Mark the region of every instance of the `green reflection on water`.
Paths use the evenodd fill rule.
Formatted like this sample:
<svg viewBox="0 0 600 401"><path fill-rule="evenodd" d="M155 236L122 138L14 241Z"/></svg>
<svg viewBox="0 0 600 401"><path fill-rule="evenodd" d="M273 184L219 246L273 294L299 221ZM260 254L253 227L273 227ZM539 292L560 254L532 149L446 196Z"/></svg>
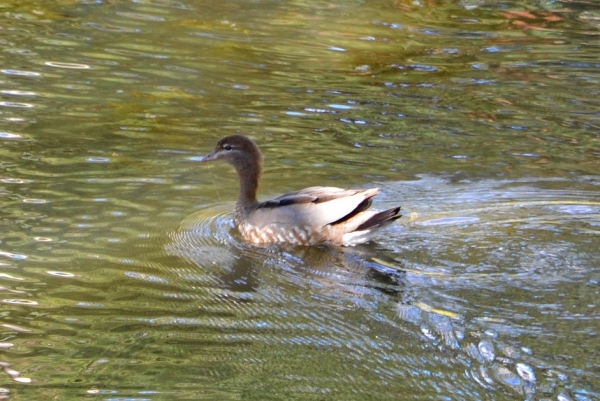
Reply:
<svg viewBox="0 0 600 401"><path fill-rule="evenodd" d="M161 399L385 399L406 398L482 399L599 398L595 337L598 277L598 51L593 44L598 27L587 3L464 3L391 1L330 3L314 1L205 3L166 0L131 2L6 2L1 6L0 141L0 203L2 207L0 253L1 321L5 387L15 399L49 398L76 399L84 395ZM219 137L238 132L253 136L267 156L261 192L268 197L309 185L381 186L377 208L403 203L406 216L373 244L359 249L253 249L240 242L228 214L238 189L235 174L228 166L204 166L192 161L212 148Z"/></svg>

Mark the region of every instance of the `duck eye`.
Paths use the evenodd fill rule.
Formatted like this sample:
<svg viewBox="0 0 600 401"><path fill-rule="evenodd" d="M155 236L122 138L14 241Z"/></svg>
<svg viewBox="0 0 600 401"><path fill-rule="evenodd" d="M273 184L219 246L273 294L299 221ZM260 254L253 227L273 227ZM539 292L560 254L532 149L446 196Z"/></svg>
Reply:
<svg viewBox="0 0 600 401"><path fill-rule="evenodd" d="M223 146L224 149L228 151L232 150L232 146L228 144L227 144Z"/></svg>

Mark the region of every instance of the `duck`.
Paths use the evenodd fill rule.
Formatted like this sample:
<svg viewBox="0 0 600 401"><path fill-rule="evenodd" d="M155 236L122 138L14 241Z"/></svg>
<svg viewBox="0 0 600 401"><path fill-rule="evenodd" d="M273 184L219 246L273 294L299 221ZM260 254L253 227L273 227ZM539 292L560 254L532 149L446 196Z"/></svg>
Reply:
<svg viewBox="0 0 600 401"><path fill-rule="evenodd" d="M315 186L284 194L271 200L257 201L258 187L262 172L263 156L257 144L245 135L231 135L221 139L210 153L202 158L202 162L222 160L232 165L236 170L239 180L239 192L234 211L234 223L244 240L255 245L266 245L279 243L306 246L325 244L340 246L352 246L370 241L377 232L401 217L400 211L401 206L382 211L368 210L372 203L372 198L378 194L379 188L359 189L346 189L334 187Z"/></svg>

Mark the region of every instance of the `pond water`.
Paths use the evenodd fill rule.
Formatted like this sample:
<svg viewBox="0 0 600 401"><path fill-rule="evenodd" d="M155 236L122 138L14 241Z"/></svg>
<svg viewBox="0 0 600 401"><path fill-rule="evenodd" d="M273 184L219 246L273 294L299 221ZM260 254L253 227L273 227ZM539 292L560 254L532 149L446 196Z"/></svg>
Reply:
<svg viewBox="0 0 600 401"><path fill-rule="evenodd" d="M0 2L0 365L3 370L0 398L16 399L241 400L380 400L401 399L476 400L600 400L600 40L600 14L596 3L584 0L506 1L467 0L281 1L64 0L51 2L21 1ZM238 132L256 139L267 159L260 191L262 198L313 185L382 189L374 202L377 209L403 205L404 216L369 244L352 248L253 247L240 241L231 214L237 192L237 178L230 165L197 163L220 138Z"/></svg>

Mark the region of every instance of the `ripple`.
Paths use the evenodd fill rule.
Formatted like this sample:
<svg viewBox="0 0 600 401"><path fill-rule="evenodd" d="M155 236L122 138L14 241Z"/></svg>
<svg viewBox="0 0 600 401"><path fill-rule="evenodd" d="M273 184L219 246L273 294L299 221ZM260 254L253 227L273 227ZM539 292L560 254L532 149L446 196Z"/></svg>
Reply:
<svg viewBox="0 0 600 401"><path fill-rule="evenodd" d="M35 92L31 91L15 90L2 90L0 93L8 95L21 96L39 96L39 94Z"/></svg>
<svg viewBox="0 0 600 401"><path fill-rule="evenodd" d="M22 254L11 253L11 252L0 251L0 256L4 256L9 258L21 260L27 259L27 256Z"/></svg>
<svg viewBox="0 0 600 401"><path fill-rule="evenodd" d="M494 377L502 384L508 387L512 388L516 390L522 385L522 383L518 375L512 371L512 370L505 366L499 364L493 367Z"/></svg>
<svg viewBox="0 0 600 401"><path fill-rule="evenodd" d="M5 362L0 362L0 366L1 366L5 374L7 374L10 378L16 382L21 383L31 383L31 379L26 377L22 377L20 372L16 370L11 368L9 363Z"/></svg>
<svg viewBox="0 0 600 401"><path fill-rule="evenodd" d="M92 68L89 65L77 63L58 62L50 61L43 63L48 66L59 68L70 69L88 69Z"/></svg>
<svg viewBox="0 0 600 401"><path fill-rule="evenodd" d="M38 305L38 302L29 300L21 299L4 299L0 301L8 304L12 304L25 305L34 306Z"/></svg>
<svg viewBox="0 0 600 401"><path fill-rule="evenodd" d="M17 139L21 139L24 137L20 134L13 133L2 131L4 132L0 132L0 139L5 139L12 140Z"/></svg>
<svg viewBox="0 0 600 401"><path fill-rule="evenodd" d="M343 110L351 110L355 108L355 107L343 104L329 104L328 106L334 109Z"/></svg>
<svg viewBox="0 0 600 401"><path fill-rule="evenodd" d="M88 26L95 29L103 31L119 33L138 33L142 30L138 28L129 28L121 26L114 25L104 24L93 22L85 22L84 25Z"/></svg>
<svg viewBox="0 0 600 401"><path fill-rule="evenodd" d="M117 12L117 16L118 15L129 18L147 21L162 22L164 22L166 18L157 16L146 14L131 12Z"/></svg>
<svg viewBox="0 0 600 401"><path fill-rule="evenodd" d="M524 363L520 362L516 364L517 373L524 381L532 383L536 382L536 377L532 367Z"/></svg>
<svg viewBox="0 0 600 401"><path fill-rule="evenodd" d="M22 199L23 204L24 203L37 204L43 204L48 203L48 201L44 199L32 198L26 198Z"/></svg>
<svg viewBox="0 0 600 401"><path fill-rule="evenodd" d="M480 221L480 218L476 217L461 216L457 217L453 217L433 219L415 223L424 226L429 226L452 225L458 225L476 223Z"/></svg>
<svg viewBox="0 0 600 401"><path fill-rule="evenodd" d="M0 107L22 108L33 108L36 107L32 104L20 102L19 102L0 101Z"/></svg>
<svg viewBox="0 0 600 401"><path fill-rule="evenodd" d="M108 53L124 56L142 57L158 59L168 59L169 56L162 54L151 53L138 50L123 49L107 48L105 51Z"/></svg>
<svg viewBox="0 0 600 401"><path fill-rule="evenodd" d="M20 277L16 277L7 273L0 273L0 278L5 278L5 279L22 281L26 279ZM1 263L0 262L0 266L5 266L5 264Z"/></svg>
<svg viewBox="0 0 600 401"><path fill-rule="evenodd" d="M169 253L185 258L203 270L179 269L175 274L182 280L191 283L196 289L200 285L206 286L203 291L213 295L205 297L195 292L191 294L173 292L170 296L175 299L204 299L203 313L208 315L184 319L169 317L151 320L152 324L214 327L237 333L220 336L221 341L262 341L270 345L304 345L322 347L350 347L347 354L349 358L360 360L362 356L376 350L378 355L392 344L383 340L374 344L360 328L346 322L343 316L331 309L316 311L313 304L336 303L354 293L358 303L375 289L370 288L368 272L355 253L347 254L331 248L257 247L248 245L239 238L232 222L229 203L205 208L187 217L181 225L180 229L170 234L172 241L166 248ZM314 297L291 299L280 289L284 282L295 287L320 288L331 290ZM275 269L280 283L276 286L259 285L257 277L263 269ZM292 301L298 307L289 309L280 307ZM212 297L218 297L220 302L213 304L208 303Z"/></svg>
<svg viewBox="0 0 600 401"><path fill-rule="evenodd" d="M37 72L20 70L6 69L2 69L0 72L9 75L25 76L32 77L38 77L43 75Z"/></svg>
<svg viewBox="0 0 600 401"><path fill-rule="evenodd" d="M233 223L230 213L224 211L225 208L232 210L225 205L220 205L203 209L189 216L183 221L179 230L171 235L173 242L169 247L169 251L181 256L189 258L196 262L203 265L207 263L214 265L219 265L231 261L231 254L224 245L232 246L238 249L242 248L243 246L239 239L232 235Z"/></svg>
<svg viewBox="0 0 600 401"><path fill-rule="evenodd" d="M10 330L22 333L29 333L33 331L29 329L18 325L3 323L4 324L0 324L3 327L9 330Z"/></svg>
<svg viewBox="0 0 600 401"><path fill-rule="evenodd" d="M112 161L111 158L105 157L90 157L86 160L92 163L108 163Z"/></svg>
<svg viewBox="0 0 600 401"><path fill-rule="evenodd" d="M487 361L493 361L495 358L495 354L494 347L492 342L487 340L482 340L478 345L478 349L481 356Z"/></svg>
<svg viewBox="0 0 600 401"><path fill-rule="evenodd" d="M71 278L75 277L75 275L71 273L59 271L46 271L47 274L54 276L66 278Z"/></svg>

